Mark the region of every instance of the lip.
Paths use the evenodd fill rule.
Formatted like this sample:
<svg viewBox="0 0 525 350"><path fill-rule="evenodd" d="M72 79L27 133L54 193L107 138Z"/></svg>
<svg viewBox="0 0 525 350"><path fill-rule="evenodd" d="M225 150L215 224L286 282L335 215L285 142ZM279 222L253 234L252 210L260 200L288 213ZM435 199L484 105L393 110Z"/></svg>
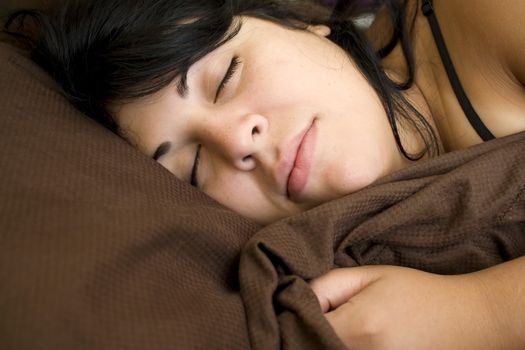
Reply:
<svg viewBox="0 0 525 350"><path fill-rule="evenodd" d="M289 198L295 198L300 195L307 183L309 176L314 154L317 131L316 126L316 121L315 119L287 144L283 149L283 155L277 167L277 174L282 192Z"/></svg>

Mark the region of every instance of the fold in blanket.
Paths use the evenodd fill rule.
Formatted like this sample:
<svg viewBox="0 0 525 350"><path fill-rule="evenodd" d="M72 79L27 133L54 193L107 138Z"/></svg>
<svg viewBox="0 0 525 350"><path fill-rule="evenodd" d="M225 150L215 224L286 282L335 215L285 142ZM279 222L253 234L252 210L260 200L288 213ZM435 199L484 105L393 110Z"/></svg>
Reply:
<svg viewBox="0 0 525 350"><path fill-rule="evenodd" d="M525 132L448 154L403 170L363 190L265 228L252 237L242 252L240 271L241 292L246 309L251 343L254 349L287 348L297 349L344 348L325 321L314 295L305 281L324 273L333 268L377 264L406 266L441 274L457 274L475 271L521 256L525 253Z"/></svg>

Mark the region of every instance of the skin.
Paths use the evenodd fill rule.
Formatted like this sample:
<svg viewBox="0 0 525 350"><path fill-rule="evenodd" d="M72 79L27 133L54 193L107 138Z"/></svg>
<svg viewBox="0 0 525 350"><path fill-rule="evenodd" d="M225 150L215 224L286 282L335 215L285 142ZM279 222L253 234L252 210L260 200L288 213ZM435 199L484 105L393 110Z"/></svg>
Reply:
<svg viewBox="0 0 525 350"><path fill-rule="evenodd" d="M360 189L380 178L411 163L399 153L384 110L378 97L341 48L326 38L330 31L326 26L311 27L307 30L294 30L266 21L253 18L242 18L242 28L234 38L192 66L187 77L189 91L185 97L179 95L175 82L154 96L121 106L115 110L118 122L128 139L146 154L152 155L161 143L171 143L171 149L157 160L180 179L190 181L193 165L200 145L197 176L199 189L231 209L262 224L266 224ZM303 179L304 185L299 191L288 191L287 182L299 145L309 150ZM217 90L233 57L238 57L240 63L228 83L215 100ZM423 146L408 133L403 133L408 149L416 152ZM299 143L308 129L308 142ZM412 89L408 94L417 95Z"/></svg>

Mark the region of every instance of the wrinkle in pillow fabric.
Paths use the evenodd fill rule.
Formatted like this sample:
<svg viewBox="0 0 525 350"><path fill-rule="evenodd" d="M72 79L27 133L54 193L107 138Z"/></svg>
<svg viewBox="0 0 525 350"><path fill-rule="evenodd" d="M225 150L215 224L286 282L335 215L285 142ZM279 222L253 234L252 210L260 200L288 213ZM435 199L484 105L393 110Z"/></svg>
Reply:
<svg viewBox="0 0 525 350"><path fill-rule="evenodd" d="M0 43L0 307L0 349L81 348L176 349L344 349L321 313L318 303L305 281L335 267L380 264L404 265L438 273L452 274L475 271L525 254L525 133L499 139L404 169L356 193L262 228L230 212L189 186L178 181L163 168L76 111L64 99L49 77L13 48Z"/></svg>

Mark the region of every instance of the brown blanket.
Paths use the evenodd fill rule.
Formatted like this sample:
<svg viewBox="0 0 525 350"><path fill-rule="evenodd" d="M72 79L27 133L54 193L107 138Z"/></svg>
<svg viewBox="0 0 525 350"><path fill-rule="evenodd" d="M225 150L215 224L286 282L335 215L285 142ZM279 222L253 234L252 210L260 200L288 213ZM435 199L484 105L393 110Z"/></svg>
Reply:
<svg viewBox="0 0 525 350"><path fill-rule="evenodd" d="M154 349L343 348L321 313L315 298L304 281L337 266L372 264L398 264L440 273L471 272L524 254L525 250L525 133L501 139L408 168L362 191L264 228L236 215L175 178L162 167L98 125L76 112L63 98L49 77L14 49L0 43L0 348L5 349Z"/></svg>
<svg viewBox="0 0 525 350"><path fill-rule="evenodd" d="M407 266L442 274L458 274L478 270L525 254L525 132L459 152L451 153L395 174L359 192L326 204L296 217L289 218L259 231L243 249L240 268L241 290L247 313L251 341L254 348L261 349L277 348L280 344L295 349L342 348L326 326L324 319L316 309L316 299L304 280L315 277L335 267L379 264Z"/></svg>

